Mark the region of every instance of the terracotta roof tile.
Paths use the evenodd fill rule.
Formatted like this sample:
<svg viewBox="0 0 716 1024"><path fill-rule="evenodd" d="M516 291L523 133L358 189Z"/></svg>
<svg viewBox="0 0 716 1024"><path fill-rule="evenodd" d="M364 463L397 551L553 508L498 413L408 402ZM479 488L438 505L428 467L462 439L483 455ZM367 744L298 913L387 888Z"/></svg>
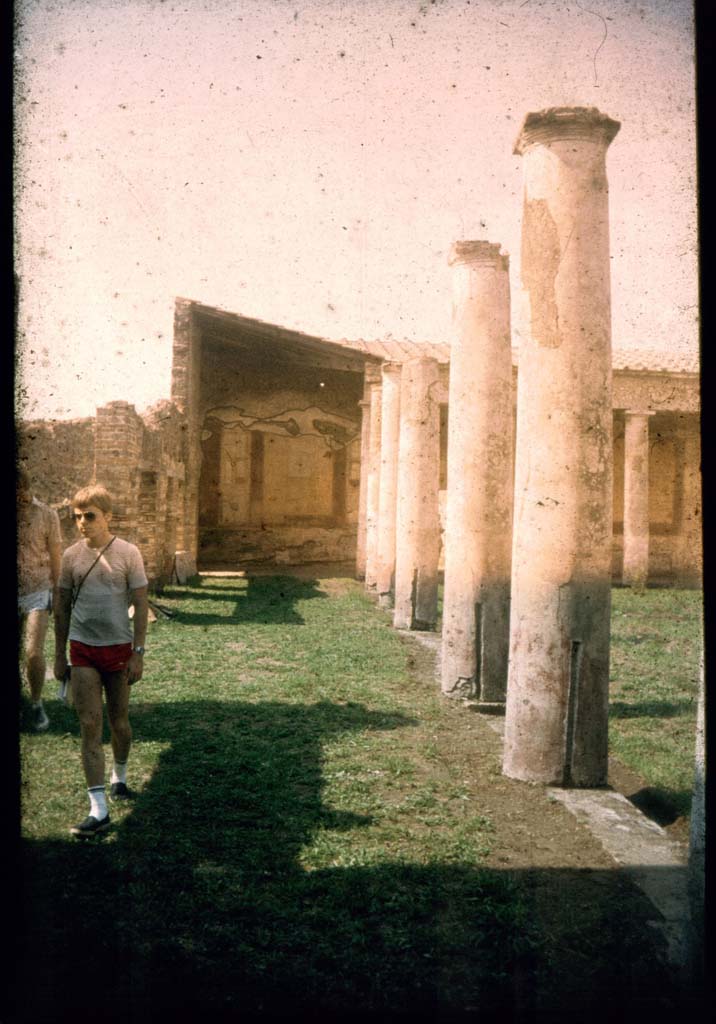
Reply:
<svg viewBox="0 0 716 1024"><path fill-rule="evenodd" d="M699 372L699 354L687 351L675 350L670 351L652 348L614 347L612 357L613 369L623 371L662 372L695 374ZM334 342L366 353L384 359L401 362L412 357L423 355L432 356L442 363L449 363L450 345L446 343L416 342L406 339L387 338L382 340L344 339ZM512 365L518 365L519 357L519 348L513 345L512 352Z"/></svg>
<svg viewBox="0 0 716 1024"><path fill-rule="evenodd" d="M227 312L219 307L208 307L187 298L178 300L193 306L197 311L215 315L235 324L254 324L276 332L277 336L289 334L315 342L325 341L333 345L340 345L382 359L401 361L420 355L434 356L441 363L449 363L450 344L446 343L420 342L389 337L384 339L331 339L308 335L294 329L289 330L264 321L247 318L240 314ZM613 346L613 366L615 370L683 373L696 374L699 370L698 352L650 348ZM519 349L513 345L512 352L513 364L517 366Z"/></svg>

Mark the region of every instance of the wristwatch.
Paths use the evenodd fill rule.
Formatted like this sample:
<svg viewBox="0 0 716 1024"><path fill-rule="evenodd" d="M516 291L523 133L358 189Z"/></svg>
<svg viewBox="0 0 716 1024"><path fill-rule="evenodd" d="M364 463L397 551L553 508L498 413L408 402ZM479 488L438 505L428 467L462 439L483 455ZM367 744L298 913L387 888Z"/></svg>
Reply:
<svg viewBox="0 0 716 1024"><path fill-rule="evenodd" d="M133 652L134 653L143 655L145 652L145 648L142 646L134 646L132 650Z"/></svg>

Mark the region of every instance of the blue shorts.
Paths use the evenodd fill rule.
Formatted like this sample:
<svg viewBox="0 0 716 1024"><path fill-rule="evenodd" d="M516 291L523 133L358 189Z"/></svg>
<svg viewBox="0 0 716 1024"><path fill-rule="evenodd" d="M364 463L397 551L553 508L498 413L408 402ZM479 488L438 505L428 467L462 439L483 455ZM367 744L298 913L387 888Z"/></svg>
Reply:
<svg viewBox="0 0 716 1024"><path fill-rule="evenodd" d="M46 589L31 594L18 596L18 610L20 614L27 614L33 611L50 611L52 608L52 590Z"/></svg>

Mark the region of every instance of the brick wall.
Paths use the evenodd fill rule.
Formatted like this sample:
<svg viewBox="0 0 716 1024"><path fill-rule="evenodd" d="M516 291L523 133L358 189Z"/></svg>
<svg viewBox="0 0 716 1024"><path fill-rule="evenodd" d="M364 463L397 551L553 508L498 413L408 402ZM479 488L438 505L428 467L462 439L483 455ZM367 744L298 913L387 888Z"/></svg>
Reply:
<svg viewBox="0 0 716 1024"><path fill-rule="evenodd" d="M104 485L113 496L113 527L119 535L134 543L139 543L139 511L138 496L140 477L139 463L142 449L144 425L133 405L125 401L114 401L98 409L95 421L95 455L94 476L96 481Z"/></svg>
<svg viewBox="0 0 716 1024"><path fill-rule="evenodd" d="M95 478L105 483L115 499L115 524L120 535L137 544L142 553L150 580L161 582L166 580L171 572L177 543L183 539L177 524L182 520L184 465L186 454L186 418L171 402L161 401L141 418L131 404L124 402L113 402L97 410L95 434Z"/></svg>

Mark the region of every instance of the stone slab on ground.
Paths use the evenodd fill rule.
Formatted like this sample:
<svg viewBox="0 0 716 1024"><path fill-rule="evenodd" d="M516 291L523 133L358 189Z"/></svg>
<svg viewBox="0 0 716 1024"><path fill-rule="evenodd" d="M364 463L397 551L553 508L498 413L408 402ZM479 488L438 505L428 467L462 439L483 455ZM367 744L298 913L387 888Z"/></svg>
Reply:
<svg viewBox="0 0 716 1024"><path fill-rule="evenodd" d="M691 927L688 899L688 850L686 846L671 839L663 829L644 815L621 793L602 789L565 789L551 787L546 790L550 797L559 801L598 839L604 848L635 882L660 912L662 920L654 925L664 933L670 959L677 965L684 965L689 961Z"/></svg>

